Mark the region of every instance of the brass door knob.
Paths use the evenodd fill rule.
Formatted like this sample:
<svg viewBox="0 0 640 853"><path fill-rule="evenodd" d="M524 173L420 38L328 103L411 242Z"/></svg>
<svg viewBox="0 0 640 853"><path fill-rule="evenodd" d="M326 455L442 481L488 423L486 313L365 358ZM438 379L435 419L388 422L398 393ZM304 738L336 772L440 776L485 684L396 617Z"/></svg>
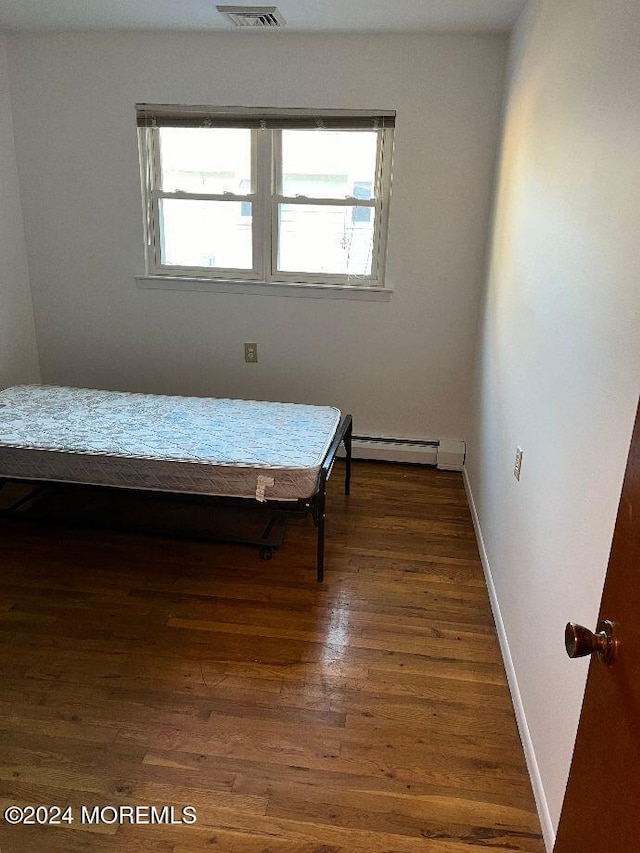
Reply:
<svg viewBox="0 0 640 853"><path fill-rule="evenodd" d="M614 662L618 647L618 643L614 636L614 628L613 623L607 620L602 620L598 625L596 634L581 625L569 622L565 629L565 646L568 656L573 659L596 653L601 660L609 666Z"/></svg>

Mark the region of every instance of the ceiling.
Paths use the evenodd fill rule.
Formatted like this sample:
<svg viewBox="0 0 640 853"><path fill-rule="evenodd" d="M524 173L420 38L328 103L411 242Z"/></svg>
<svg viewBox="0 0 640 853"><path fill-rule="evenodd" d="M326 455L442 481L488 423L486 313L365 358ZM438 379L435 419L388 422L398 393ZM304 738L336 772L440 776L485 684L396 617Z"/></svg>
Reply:
<svg viewBox="0 0 640 853"><path fill-rule="evenodd" d="M447 30L509 30L526 4L526 0L272 0L286 20L286 28L278 31L319 32L371 32ZM0 4L0 31L141 30L224 31L247 32L248 28L235 28L216 8L216 2L231 5L234 0L3 0ZM235 0L236 5L258 5L261 0Z"/></svg>

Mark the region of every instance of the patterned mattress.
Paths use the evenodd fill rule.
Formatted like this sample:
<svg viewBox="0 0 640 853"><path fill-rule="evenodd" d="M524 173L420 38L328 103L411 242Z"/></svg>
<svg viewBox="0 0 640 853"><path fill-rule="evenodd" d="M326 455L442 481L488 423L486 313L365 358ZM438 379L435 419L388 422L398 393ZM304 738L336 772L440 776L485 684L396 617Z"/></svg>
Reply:
<svg viewBox="0 0 640 853"><path fill-rule="evenodd" d="M342 417L336 408L296 404L193 397L166 396L36 385L15 386L0 392L0 478L60 481L166 491L281 500L307 499L316 493L320 468Z"/></svg>

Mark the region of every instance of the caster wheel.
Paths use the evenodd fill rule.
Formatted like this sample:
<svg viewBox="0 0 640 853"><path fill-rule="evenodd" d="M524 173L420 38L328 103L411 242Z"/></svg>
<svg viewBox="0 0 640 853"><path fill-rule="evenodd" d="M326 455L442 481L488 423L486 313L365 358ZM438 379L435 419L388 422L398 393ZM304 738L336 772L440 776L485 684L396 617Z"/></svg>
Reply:
<svg viewBox="0 0 640 853"><path fill-rule="evenodd" d="M263 560L271 560L273 553L273 548L265 546L260 548L260 558Z"/></svg>

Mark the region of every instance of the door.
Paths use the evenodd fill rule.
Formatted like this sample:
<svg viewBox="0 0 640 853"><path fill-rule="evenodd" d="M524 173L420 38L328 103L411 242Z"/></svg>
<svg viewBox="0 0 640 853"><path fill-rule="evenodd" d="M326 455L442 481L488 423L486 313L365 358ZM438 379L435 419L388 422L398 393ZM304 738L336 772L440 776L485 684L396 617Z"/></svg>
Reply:
<svg viewBox="0 0 640 853"><path fill-rule="evenodd" d="M563 805L554 853L630 853L640 850L640 407L636 419L617 518L600 611L598 629L607 627L603 620L613 622L613 643L608 639L604 630L593 639L568 628L568 652L587 653L590 641L597 649L592 656L568 784ZM605 662L610 654L612 662Z"/></svg>

